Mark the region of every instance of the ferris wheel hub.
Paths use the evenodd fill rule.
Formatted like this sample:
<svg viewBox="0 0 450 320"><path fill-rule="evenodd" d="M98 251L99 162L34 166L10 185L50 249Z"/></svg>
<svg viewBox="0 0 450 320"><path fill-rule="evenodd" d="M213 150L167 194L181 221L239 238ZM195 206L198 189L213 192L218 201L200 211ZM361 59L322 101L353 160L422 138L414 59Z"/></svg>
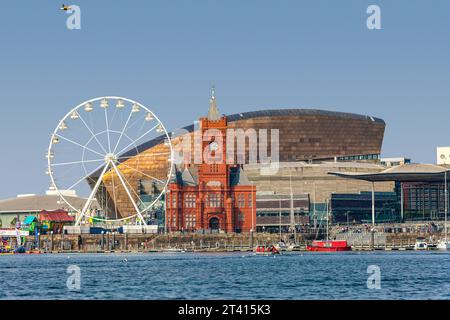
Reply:
<svg viewBox="0 0 450 320"><path fill-rule="evenodd" d="M107 163L111 162L116 163L118 162L118 158L116 154L112 153L107 153L109 154L106 154L104 159L106 163Z"/></svg>

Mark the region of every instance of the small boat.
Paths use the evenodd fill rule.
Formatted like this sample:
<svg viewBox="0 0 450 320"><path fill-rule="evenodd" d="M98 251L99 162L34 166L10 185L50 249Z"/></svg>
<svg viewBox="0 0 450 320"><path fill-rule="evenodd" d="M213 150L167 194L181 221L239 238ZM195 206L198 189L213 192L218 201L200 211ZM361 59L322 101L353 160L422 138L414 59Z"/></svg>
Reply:
<svg viewBox="0 0 450 320"><path fill-rule="evenodd" d="M314 240L311 245L307 245L306 248L307 251L320 252L332 252L351 251L351 247L346 240L329 240L329 204L327 200L327 205L326 210L327 214L326 219L326 236L325 240Z"/></svg>
<svg viewBox="0 0 450 320"><path fill-rule="evenodd" d="M440 241L439 241L436 247L439 250L450 250L450 241L449 241L445 239Z"/></svg>
<svg viewBox="0 0 450 320"><path fill-rule="evenodd" d="M426 242L425 238L421 237L417 238L414 246L414 250L428 250L437 248L437 245L433 243L430 243Z"/></svg>
<svg viewBox="0 0 450 320"><path fill-rule="evenodd" d="M267 255L280 254L280 252L275 246L271 245L267 246L260 245L256 247L254 251L256 255Z"/></svg>
<svg viewBox="0 0 450 320"><path fill-rule="evenodd" d="M287 250L290 251L301 251L301 249L302 249L300 245L296 244L291 244L289 245Z"/></svg>
<svg viewBox="0 0 450 320"><path fill-rule="evenodd" d="M168 248L161 251L164 253L183 253L187 252L187 250L179 248Z"/></svg>
<svg viewBox="0 0 450 320"><path fill-rule="evenodd" d="M289 245L287 245L284 241L280 241L279 243L275 245L276 249L280 251L287 251L289 249Z"/></svg>
<svg viewBox="0 0 450 320"><path fill-rule="evenodd" d="M346 240L314 240L311 245L307 245L306 249L308 250L306 251L321 252L332 252L351 251L351 246L349 246Z"/></svg>

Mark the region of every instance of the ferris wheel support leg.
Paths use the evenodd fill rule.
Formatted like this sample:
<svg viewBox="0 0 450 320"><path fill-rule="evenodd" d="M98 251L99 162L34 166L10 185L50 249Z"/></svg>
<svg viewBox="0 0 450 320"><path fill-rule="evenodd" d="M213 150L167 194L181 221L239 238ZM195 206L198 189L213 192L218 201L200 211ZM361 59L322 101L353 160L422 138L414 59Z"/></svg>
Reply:
<svg viewBox="0 0 450 320"><path fill-rule="evenodd" d="M121 174L116 165L112 160L111 163L122 184L136 211L138 217L142 225L146 226L147 225L144 218L140 212L139 208L133 198L128 188L127 187L125 182Z"/></svg>
<svg viewBox="0 0 450 320"><path fill-rule="evenodd" d="M95 196L102 181L102 179L107 170L109 166L109 163L107 163L103 169L103 170L96 183L92 191L77 220L75 224L75 226L79 226L80 223L86 212L89 208Z"/></svg>

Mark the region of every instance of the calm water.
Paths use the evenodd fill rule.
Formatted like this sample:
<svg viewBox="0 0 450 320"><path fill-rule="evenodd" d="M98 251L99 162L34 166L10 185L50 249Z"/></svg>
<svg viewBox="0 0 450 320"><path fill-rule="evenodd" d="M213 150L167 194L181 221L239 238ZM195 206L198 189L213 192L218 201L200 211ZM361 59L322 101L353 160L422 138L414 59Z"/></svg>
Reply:
<svg viewBox="0 0 450 320"><path fill-rule="evenodd" d="M193 253L163 254L152 253L146 254L112 254L32 255L0 256L0 299L450 299L450 254L439 252L412 252L390 253L296 253L269 257L238 253L217 254ZM78 265L81 271L81 292L69 291L66 286L67 276L67 268L71 265ZM381 270L381 290L367 290L367 269L368 265L378 265Z"/></svg>

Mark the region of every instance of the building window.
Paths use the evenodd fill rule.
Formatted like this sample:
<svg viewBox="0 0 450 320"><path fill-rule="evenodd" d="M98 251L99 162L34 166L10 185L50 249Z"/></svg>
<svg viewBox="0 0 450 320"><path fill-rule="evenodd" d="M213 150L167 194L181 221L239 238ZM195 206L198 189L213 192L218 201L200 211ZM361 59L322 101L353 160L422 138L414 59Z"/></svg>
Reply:
<svg viewBox="0 0 450 320"><path fill-rule="evenodd" d="M175 215L173 215L172 220L172 225L173 227L177 227L177 216Z"/></svg>
<svg viewBox="0 0 450 320"><path fill-rule="evenodd" d="M195 194L185 194L185 207L188 208L195 208L196 206L196 198Z"/></svg>
<svg viewBox="0 0 450 320"><path fill-rule="evenodd" d="M172 194L172 208L176 208L178 207L177 204L177 198L176 194Z"/></svg>
<svg viewBox="0 0 450 320"><path fill-rule="evenodd" d="M250 194L252 193L248 194L248 207L251 208L253 207L252 194Z"/></svg>
<svg viewBox="0 0 450 320"><path fill-rule="evenodd" d="M239 213L238 216L238 222L244 222L245 220L245 215L243 213Z"/></svg>
<svg viewBox="0 0 450 320"><path fill-rule="evenodd" d="M241 207L245 207L245 194L238 194L238 207L243 208Z"/></svg>
<svg viewBox="0 0 450 320"><path fill-rule="evenodd" d="M195 214L187 214L185 217L185 227L188 229L194 229L196 224L196 218Z"/></svg>
<svg viewBox="0 0 450 320"><path fill-rule="evenodd" d="M221 207L222 205L222 196L221 194L211 193L212 194L208 194L207 201L208 207L214 208Z"/></svg>

